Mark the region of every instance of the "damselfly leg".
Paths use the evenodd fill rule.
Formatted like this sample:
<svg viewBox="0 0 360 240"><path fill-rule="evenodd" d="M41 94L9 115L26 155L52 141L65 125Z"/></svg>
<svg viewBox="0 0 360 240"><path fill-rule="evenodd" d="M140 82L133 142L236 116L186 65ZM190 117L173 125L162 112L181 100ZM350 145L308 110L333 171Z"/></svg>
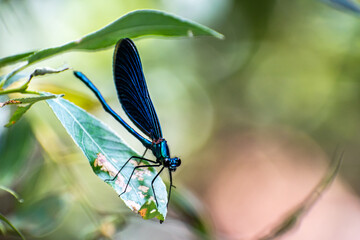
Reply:
<svg viewBox="0 0 360 240"><path fill-rule="evenodd" d="M108 179L104 180L105 182L114 181L118 176L122 170L127 164L130 160L135 159L140 159L140 161L141 163L141 160L145 160L156 163L156 162L149 160L145 159L144 157L148 149L149 148L146 148L142 156L142 157L133 156L128 159L123 165L117 173L112 179ZM137 164L139 164L138 160L137 162L136 160Z"/></svg>

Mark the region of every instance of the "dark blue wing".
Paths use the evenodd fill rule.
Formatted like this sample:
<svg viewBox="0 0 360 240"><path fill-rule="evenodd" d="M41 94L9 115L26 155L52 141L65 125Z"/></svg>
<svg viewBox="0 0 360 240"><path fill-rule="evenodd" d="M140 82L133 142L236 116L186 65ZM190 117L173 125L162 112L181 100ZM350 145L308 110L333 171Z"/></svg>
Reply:
<svg viewBox="0 0 360 240"><path fill-rule="evenodd" d="M162 138L162 134L160 124L149 94L145 80L139 55L135 45L130 39L123 39L118 42L115 48L113 64L114 78L115 83L119 99L125 112L134 124L145 134L153 140L156 140Z"/></svg>

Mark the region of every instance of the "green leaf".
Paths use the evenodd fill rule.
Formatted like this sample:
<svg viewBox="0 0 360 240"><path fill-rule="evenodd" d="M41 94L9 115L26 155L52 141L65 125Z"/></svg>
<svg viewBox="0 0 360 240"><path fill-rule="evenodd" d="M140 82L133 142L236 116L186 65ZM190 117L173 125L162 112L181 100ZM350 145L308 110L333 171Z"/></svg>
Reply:
<svg viewBox="0 0 360 240"><path fill-rule="evenodd" d="M205 26L178 16L161 11L155 10L136 10L125 15L101 29L85 36L81 38L58 47L49 48L33 52L33 54L27 53L28 55L24 54L19 60L26 60L28 61L26 65L14 70L13 72L9 74L1 84L7 86L9 86L8 80L15 76L19 71L36 62L61 53L71 50L97 50L106 48L113 45L122 38L134 38L142 36L150 35L174 37L185 36L183 37L206 36L212 36L217 38L224 39L223 35ZM12 57L16 60L15 56Z"/></svg>
<svg viewBox="0 0 360 240"><path fill-rule="evenodd" d="M23 199L19 197L19 196L16 192L11 189L4 186L1 186L0 184L0 190L3 190L9 193L14 197L16 198L18 202L22 203L23 201Z"/></svg>
<svg viewBox="0 0 360 240"><path fill-rule="evenodd" d="M27 104L29 105L21 106L17 107L17 108L11 117L9 121L10 122L6 124L5 127L9 127L15 124L27 111L28 110L29 110L32 105L33 104Z"/></svg>
<svg viewBox="0 0 360 240"><path fill-rule="evenodd" d="M326 3L327 3L336 8L351 12L351 13L360 14L360 6L356 1L350 0L321 0Z"/></svg>
<svg viewBox="0 0 360 240"><path fill-rule="evenodd" d="M137 10L127 14L110 24L99 30L83 37L77 40L58 47L50 48L36 52L29 57L29 63L35 62L51 56L57 54L70 50L76 49L81 50L96 50L106 48L113 45L122 38L134 38L146 35L171 36L187 36L191 37L196 36L204 36L202 35L213 36L219 38L223 38L223 35L205 26L183 18L157 10Z"/></svg>
<svg viewBox="0 0 360 240"><path fill-rule="evenodd" d="M144 205L140 208L139 213L144 219L151 219L157 216L161 213L157 210L155 201L148 200ZM159 220L163 220L165 219L161 219Z"/></svg>
<svg viewBox="0 0 360 240"><path fill-rule="evenodd" d="M69 203L70 200L68 195L61 196L53 195L49 195L39 200L26 204L21 204L19 208L16 210L16 214L10 220L20 229L24 232L28 233L36 237L41 237L47 234L57 228L63 220L66 214L68 213L70 204Z"/></svg>
<svg viewBox="0 0 360 240"><path fill-rule="evenodd" d="M42 95L42 96L31 97L25 98L19 98L11 99L5 102L1 103L0 102L0 107L4 107L5 105L16 104L37 103L36 102L43 100L52 99L52 98L61 97L65 95L45 95L47 96Z"/></svg>
<svg viewBox="0 0 360 240"><path fill-rule="evenodd" d="M28 104L24 106L18 106L17 108L11 117L9 121L10 122L5 125L5 127L9 127L15 124L30 108L33 104L39 101L50 99L58 97L62 97L64 95L59 95L47 94L45 97L45 95L33 97L23 98L11 99L3 103L0 103L0 107L11 104Z"/></svg>
<svg viewBox="0 0 360 240"><path fill-rule="evenodd" d="M26 61L28 57L34 53L36 52L34 51L30 51L28 52L22 53L6 57L2 58L0 58L0 67L3 67L7 65L15 63L21 61Z"/></svg>
<svg viewBox="0 0 360 240"><path fill-rule="evenodd" d="M20 239L25 239L24 237L17 229L4 215L0 214L0 220L4 222L15 232L22 238Z"/></svg>
<svg viewBox="0 0 360 240"><path fill-rule="evenodd" d="M57 117L70 135L86 156L95 174L102 180L110 180L117 174L119 170L131 156L139 156L135 151L125 144L123 140L104 124L96 118L70 102L61 98L53 99L47 101ZM154 168L140 168L133 176L128 187L127 192L120 196L127 206L135 212L141 214L140 210L145 206L147 209L148 213L152 214L151 217L156 217L161 220L164 220L167 212L167 196L166 187L160 177L155 180L154 185L155 193L159 204L158 208L149 202L154 202L154 196L151 187L151 183L157 173ZM131 160L123 169L115 181L106 181L119 195L123 192L132 171L138 164L135 160ZM144 160L142 164L148 164ZM150 216L145 214L145 218Z"/></svg>
<svg viewBox="0 0 360 240"><path fill-rule="evenodd" d="M24 53L0 59L0 67L4 66L7 64L22 60L27 60L31 63L66 51L75 49L88 50L95 50L109 47L115 44L119 39L128 37L130 38L134 38L146 35L171 36L186 36L190 37L197 36L211 36L222 39L223 35L209 28L195 22L162 11L154 10L136 10L121 17L112 23L97 31L83 37L78 40L70 42L62 46Z"/></svg>

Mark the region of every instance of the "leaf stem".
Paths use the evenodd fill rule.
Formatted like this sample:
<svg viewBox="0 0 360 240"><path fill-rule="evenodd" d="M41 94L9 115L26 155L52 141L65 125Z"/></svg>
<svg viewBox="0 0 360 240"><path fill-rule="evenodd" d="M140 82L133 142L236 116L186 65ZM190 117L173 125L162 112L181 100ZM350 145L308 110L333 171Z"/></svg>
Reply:
<svg viewBox="0 0 360 240"><path fill-rule="evenodd" d="M36 91L27 90L28 86L28 82L25 83L25 84L17 88L10 89L6 90L0 91L0 95L3 95L13 93L17 93L30 94L34 94L39 95L40 93Z"/></svg>
<svg viewBox="0 0 360 240"><path fill-rule="evenodd" d="M25 83L24 85L18 88L8 89L9 90L0 91L0 95L3 95L17 92L22 93L24 93L26 91L27 87L26 85L24 88Z"/></svg>
<svg viewBox="0 0 360 240"><path fill-rule="evenodd" d="M12 196L16 198L18 202L22 203L23 201L23 200L16 192L11 189L4 186L0 185L0 190L3 190L11 194Z"/></svg>
<svg viewBox="0 0 360 240"><path fill-rule="evenodd" d="M0 220L4 222L9 225L14 232L16 232L16 235L17 233L20 238L24 240L25 239L24 237L18 229L17 231L17 229L4 215L0 214Z"/></svg>

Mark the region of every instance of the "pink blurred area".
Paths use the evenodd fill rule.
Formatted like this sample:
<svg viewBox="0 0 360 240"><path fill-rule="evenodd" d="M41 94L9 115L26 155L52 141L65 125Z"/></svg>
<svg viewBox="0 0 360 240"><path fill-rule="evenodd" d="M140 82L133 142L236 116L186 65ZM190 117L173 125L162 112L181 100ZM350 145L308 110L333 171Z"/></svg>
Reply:
<svg viewBox="0 0 360 240"><path fill-rule="evenodd" d="M207 189L203 198L208 204L208 208L212 217L218 239L248 239L255 240L265 236L288 216L290 212L302 203L328 171L328 164L332 156L328 157L317 144L304 134L287 130L281 131L250 131L229 137L224 141L220 137L216 147L223 150L212 155L213 158L220 157L224 160L221 165L214 167L212 171L216 174L216 179ZM308 239L321 240L349 240L360 239L360 202L358 197L354 194L349 186L341 179L341 170L332 185L324 192L310 209L304 214L299 222L289 231L275 239L300 240ZM345 156L343 161L347 161Z"/></svg>

